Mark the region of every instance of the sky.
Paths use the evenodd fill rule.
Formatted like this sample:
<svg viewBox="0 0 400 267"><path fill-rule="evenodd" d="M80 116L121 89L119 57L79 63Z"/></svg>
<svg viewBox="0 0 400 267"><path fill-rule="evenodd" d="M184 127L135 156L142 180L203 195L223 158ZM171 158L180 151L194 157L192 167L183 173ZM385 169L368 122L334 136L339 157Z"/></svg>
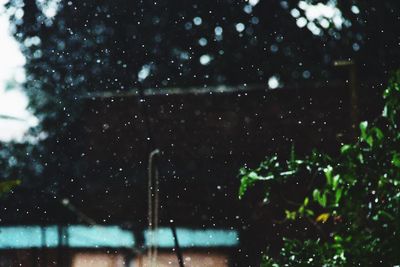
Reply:
<svg viewBox="0 0 400 267"><path fill-rule="evenodd" d="M37 120L27 109L28 99L19 85L24 81L25 77L24 69L25 59L19 49L19 46L15 39L10 35L8 17L5 11L4 5L8 0L0 0L0 84L0 115L11 116L22 120L16 120L0 118L0 141L9 141L13 140L18 141L22 141L25 133L31 126L35 126L37 124ZM6 86L9 81L14 81L12 87L7 89Z"/></svg>

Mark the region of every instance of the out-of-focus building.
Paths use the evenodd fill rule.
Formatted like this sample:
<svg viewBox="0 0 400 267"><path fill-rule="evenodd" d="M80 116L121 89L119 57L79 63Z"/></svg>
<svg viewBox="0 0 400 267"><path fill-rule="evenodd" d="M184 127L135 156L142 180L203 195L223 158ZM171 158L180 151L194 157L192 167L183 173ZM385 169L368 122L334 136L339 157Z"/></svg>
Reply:
<svg viewBox="0 0 400 267"><path fill-rule="evenodd" d="M121 267L147 266L146 251L149 245L147 227L148 197L147 169L150 143L161 151L157 163L159 171L159 221L160 229L157 235L158 266L178 266L170 225L173 220L177 228L177 235L186 267L231 266L244 266L249 259L259 258L260 251L253 250L280 240L268 220L273 212L238 201L238 169L244 165L255 166L270 153L289 154L294 145L297 154L303 154L316 147L323 151L333 151L343 143L348 141L355 107L361 119L376 114L380 106L375 103L370 110L351 106L349 89L344 84L318 85L307 88L282 88L270 90L263 86L187 88L147 89L140 95L138 89L119 92L105 92L79 97L86 116L79 118L76 129L83 144L74 161L79 169L80 177L63 177L61 173L55 190L32 190L29 184L23 184L1 199L0 242L0 266L46 267L51 266ZM366 107L363 103L377 99L365 93L359 104ZM71 206L61 204L66 197ZM88 218L95 223L88 227ZM44 177L50 181L53 177Z"/></svg>

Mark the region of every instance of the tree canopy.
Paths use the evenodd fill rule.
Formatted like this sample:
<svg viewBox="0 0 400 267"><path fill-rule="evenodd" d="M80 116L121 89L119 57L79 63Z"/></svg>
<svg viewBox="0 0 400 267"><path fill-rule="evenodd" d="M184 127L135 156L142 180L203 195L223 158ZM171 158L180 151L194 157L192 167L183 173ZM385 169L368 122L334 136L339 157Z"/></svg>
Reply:
<svg viewBox="0 0 400 267"><path fill-rule="evenodd" d="M301 86L302 82L312 81L327 84L337 73L331 68L336 59L355 60L363 73L375 78L374 83L379 84L393 67L399 57L398 37L394 30L400 21L396 15L399 11L398 1L288 1L234 1L230 0L206 2L202 1L87 1L58 1L10 0L7 11L13 24L13 31L27 60L25 67L27 75L25 88L30 100L30 106L41 123L35 130L36 134L45 133L47 137L39 143L44 146L38 159L46 177L55 176L61 166L69 176L75 176L70 170L78 170L67 163L81 154L79 144L83 142L79 128L80 98L92 92L106 91L119 92L140 86L145 87L157 87L222 84L243 85L254 83L264 84L267 88L272 77L271 86ZM51 156L61 150L65 158Z"/></svg>

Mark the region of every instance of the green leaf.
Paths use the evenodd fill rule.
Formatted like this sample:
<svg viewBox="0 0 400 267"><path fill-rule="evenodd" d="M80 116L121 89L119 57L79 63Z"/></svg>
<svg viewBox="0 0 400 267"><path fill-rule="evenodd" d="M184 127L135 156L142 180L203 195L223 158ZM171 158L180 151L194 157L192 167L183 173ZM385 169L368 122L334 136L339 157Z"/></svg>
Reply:
<svg viewBox="0 0 400 267"><path fill-rule="evenodd" d="M328 185L332 185L333 181L332 172L333 172L333 168L329 165L324 169L325 176L326 176L327 183Z"/></svg>
<svg viewBox="0 0 400 267"><path fill-rule="evenodd" d="M303 205L306 206L307 206L309 202L309 198L307 196L304 200Z"/></svg>
<svg viewBox="0 0 400 267"><path fill-rule="evenodd" d="M310 216L314 216L314 211L310 209L306 209L305 212Z"/></svg>
<svg viewBox="0 0 400 267"><path fill-rule="evenodd" d="M246 173L248 172L246 168L242 167L241 169L240 167L239 174L241 176L248 174Z"/></svg>
<svg viewBox="0 0 400 267"><path fill-rule="evenodd" d="M345 144L347 145L343 145L341 148L341 154L345 154L351 149L351 145Z"/></svg>
<svg viewBox="0 0 400 267"><path fill-rule="evenodd" d="M325 193L320 194L322 193L317 189L316 188L313 192L313 196L314 200L318 202L322 207L326 207L327 201L327 197Z"/></svg>
<svg viewBox="0 0 400 267"><path fill-rule="evenodd" d="M297 215L295 211L293 211L285 210L286 219L291 220L295 220Z"/></svg>
<svg viewBox="0 0 400 267"><path fill-rule="evenodd" d="M320 197L320 191L318 189L314 189L313 193L313 197L314 201L318 201L318 200Z"/></svg>
<svg viewBox="0 0 400 267"><path fill-rule="evenodd" d="M381 141L384 137L384 135L382 131L380 131L382 130L376 127L373 128L373 129L377 138L377 139Z"/></svg>
<svg viewBox="0 0 400 267"><path fill-rule="evenodd" d="M370 146L373 146L373 141L374 143L373 137L370 135L368 135L365 139L366 143Z"/></svg>
<svg viewBox="0 0 400 267"><path fill-rule="evenodd" d="M366 135L367 128L368 126L368 122L366 121L364 121L359 124L359 125L361 132L362 137L365 137Z"/></svg>
<svg viewBox="0 0 400 267"><path fill-rule="evenodd" d="M368 122L366 121L364 121L360 123L361 137L361 139L365 141L369 146L372 146L373 144L373 139L372 135L368 134L367 127L368 129Z"/></svg>
<svg viewBox="0 0 400 267"><path fill-rule="evenodd" d="M326 207L327 201L327 197L325 193L319 198L318 203L319 201L319 203L322 207Z"/></svg>
<svg viewBox="0 0 400 267"><path fill-rule="evenodd" d="M364 158L362 154L363 153L359 153L357 156L357 158L360 162L361 163L363 164L364 162Z"/></svg>
<svg viewBox="0 0 400 267"><path fill-rule="evenodd" d="M306 208L302 205L301 205L298 210L299 214L303 214L305 209Z"/></svg>
<svg viewBox="0 0 400 267"><path fill-rule="evenodd" d="M340 175L339 174L335 175L332 179L332 188L335 190L337 187L339 183L340 179Z"/></svg>
<svg viewBox="0 0 400 267"><path fill-rule="evenodd" d="M337 235L335 235L334 238L335 242L342 242L343 240L343 238L341 236Z"/></svg>
<svg viewBox="0 0 400 267"><path fill-rule="evenodd" d="M342 196L342 191L344 191L340 188L336 190L335 195L335 203L338 204Z"/></svg>
<svg viewBox="0 0 400 267"><path fill-rule="evenodd" d="M239 199L243 199L242 198L250 186L251 187L255 182L255 180L254 179L250 179L249 176L245 175L241 177L241 183L239 189Z"/></svg>
<svg viewBox="0 0 400 267"><path fill-rule="evenodd" d="M250 179L254 179L257 180L258 178L258 174L255 172L253 171L249 173L248 176Z"/></svg>
<svg viewBox="0 0 400 267"><path fill-rule="evenodd" d="M384 117L388 117L388 110L387 105L385 105L383 110L382 113L383 118Z"/></svg>
<svg viewBox="0 0 400 267"><path fill-rule="evenodd" d="M400 168L400 155L399 153L395 153L394 155L393 153L392 161L391 161L393 165Z"/></svg>

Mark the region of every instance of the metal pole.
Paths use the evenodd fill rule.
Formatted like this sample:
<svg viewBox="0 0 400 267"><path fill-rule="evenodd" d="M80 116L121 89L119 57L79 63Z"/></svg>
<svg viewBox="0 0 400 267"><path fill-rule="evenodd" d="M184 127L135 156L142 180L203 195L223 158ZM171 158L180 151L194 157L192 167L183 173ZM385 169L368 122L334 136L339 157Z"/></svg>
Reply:
<svg viewBox="0 0 400 267"><path fill-rule="evenodd" d="M177 255L179 267L184 267L184 263L182 253L180 247L178 238L175 225L173 220L171 220L170 223L171 230L173 235L174 242L176 255Z"/></svg>
<svg viewBox="0 0 400 267"><path fill-rule="evenodd" d="M141 104L142 108L142 114L144 121L145 127L148 143L148 154L150 155L156 148L154 144L154 140L153 138L151 129L150 124L148 108L144 91L141 84L139 82L138 88L139 98L139 103ZM182 255L177 236L176 235L176 230L172 223L171 226L171 230L174 236L174 245L176 254L179 264L180 267L184 267L184 263L182 257ZM154 167L157 168L157 166ZM150 167L149 165L148 168Z"/></svg>

